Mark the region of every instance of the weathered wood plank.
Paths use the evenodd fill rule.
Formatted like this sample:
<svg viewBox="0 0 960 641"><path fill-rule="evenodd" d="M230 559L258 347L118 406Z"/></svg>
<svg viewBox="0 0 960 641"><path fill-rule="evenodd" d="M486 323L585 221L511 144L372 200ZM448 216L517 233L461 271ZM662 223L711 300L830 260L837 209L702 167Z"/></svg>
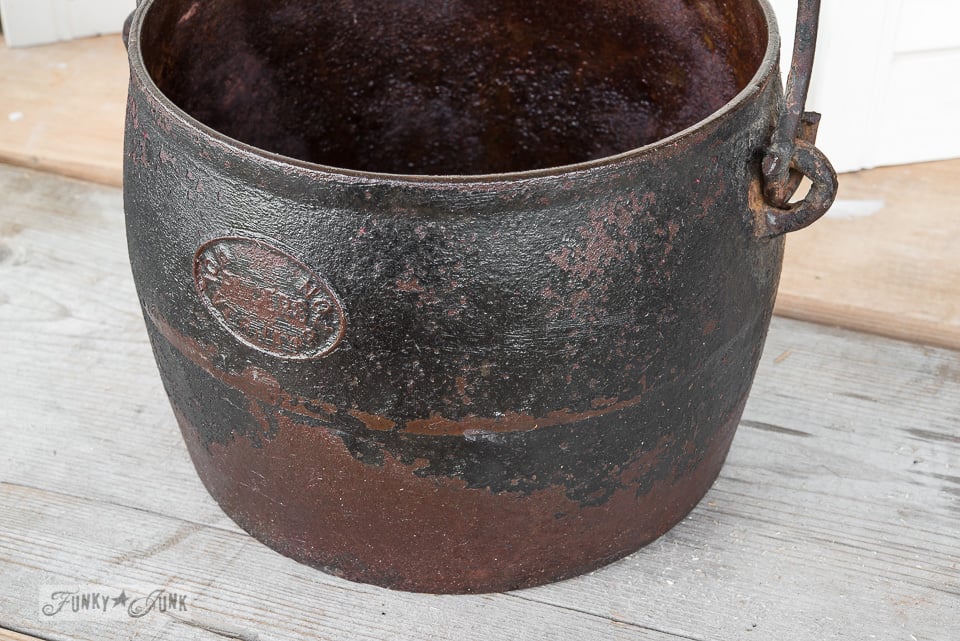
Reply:
<svg viewBox="0 0 960 641"><path fill-rule="evenodd" d="M0 522L5 523L0 543L0 571L4 584L23 585L25 597L0 606L0 618L43 637L61 634L71 639L98 641L130 638L131 632L142 638L181 639L183 633L197 630L242 639L288 639L311 638L381 641L396 639L424 640L513 638L516 632L527 638L558 639L676 639L670 635L547 604L533 603L502 595L463 597L435 596L393 592L328 576L286 559L244 535L116 505L0 482ZM118 589L131 584L163 587L187 595L187 611L110 624L96 621L71 622L37 617L37 584L74 583L94 583Z"/></svg>
<svg viewBox="0 0 960 641"><path fill-rule="evenodd" d="M121 180L123 124L128 73L126 55L120 36L106 36L24 49L7 49L0 35L0 161L49 171L119 186Z"/></svg>
<svg viewBox="0 0 960 641"><path fill-rule="evenodd" d="M788 236L784 271L776 312L788 317L834 325L932 345L960 349L960 261L956 257L957 240L960 235L960 206L956 197L960 176L960 159L940 162L877 169L840 176L839 202L826 217L809 228Z"/></svg>
<svg viewBox="0 0 960 641"><path fill-rule="evenodd" d="M0 405L0 426L14 437L0 451L7 480L29 483L42 476L57 490L182 515L197 522L235 528L230 520L205 498L175 429L171 430L171 415L152 360L126 257L120 191L25 170L0 168L0 281L0 357L3 395L9 400ZM192 486L195 491L184 495L171 489ZM117 468L130 471L129 478L115 476ZM149 479L149 493L138 482Z"/></svg>
<svg viewBox="0 0 960 641"><path fill-rule="evenodd" d="M0 169L0 360L0 596L0 625L49 639L224 638L224 631L278 638L484 639L488 638L819 639L944 639L960 605L960 355L956 353L775 318L751 401L721 479L691 516L661 540L621 562L580 579L513 594L477 597L434 597L395 593L331 578L280 557L240 532L203 491L182 445L153 365L126 262L118 191L26 171ZM36 616L39 585L70 581L160 583L197 591L193 624L159 618L110 630L96 623L43 623Z"/></svg>

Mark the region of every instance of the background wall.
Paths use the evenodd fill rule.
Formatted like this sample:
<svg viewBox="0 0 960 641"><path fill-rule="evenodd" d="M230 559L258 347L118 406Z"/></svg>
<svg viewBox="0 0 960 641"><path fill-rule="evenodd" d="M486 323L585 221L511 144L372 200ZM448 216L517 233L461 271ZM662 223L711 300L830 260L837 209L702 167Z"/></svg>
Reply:
<svg viewBox="0 0 960 641"><path fill-rule="evenodd" d="M24 46L46 43L119 31L125 18L135 8L136 0L0 0L0 18L3 22L5 39L9 46Z"/></svg>
<svg viewBox="0 0 960 641"><path fill-rule="evenodd" d="M826 0L822 3L820 36L808 108L824 113L818 143L839 171L956 157L960 156L960 4L957 0ZM770 0L779 18L783 38L782 63L784 70L790 65L797 0Z"/></svg>

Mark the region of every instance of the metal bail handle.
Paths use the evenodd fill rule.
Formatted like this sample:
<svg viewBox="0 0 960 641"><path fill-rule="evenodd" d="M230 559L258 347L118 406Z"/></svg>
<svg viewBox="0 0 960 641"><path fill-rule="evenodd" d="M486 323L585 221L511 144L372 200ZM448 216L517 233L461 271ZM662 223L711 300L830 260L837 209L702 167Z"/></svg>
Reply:
<svg viewBox="0 0 960 641"><path fill-rule="evenodd" d="M762 162L762 168L766 205L762 211L761 236L772 237L804 228L820 218L835 200L838 186L836 173L827 158L814 146L820 115L804 111L815 54L821 0L799 0L793 56L787 82L783 108ZM806 197L797 203L789 203L803 177L810 178L812 185Z"/></svg>
<svg viewBox="0 0 960 641"><path fill-rule="evenodd" d="M123 42L125 47L129 48L129 36L132 23L134 17L138 8L142 4L143 0L136 0L135 7L133 11L128 15L123 24L121 33Z"/></svg>

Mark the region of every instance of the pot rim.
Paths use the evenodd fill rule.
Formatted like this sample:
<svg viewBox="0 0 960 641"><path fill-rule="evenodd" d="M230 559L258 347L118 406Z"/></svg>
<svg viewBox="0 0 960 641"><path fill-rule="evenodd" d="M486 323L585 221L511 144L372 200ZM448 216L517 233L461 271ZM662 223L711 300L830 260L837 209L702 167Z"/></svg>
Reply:
<svg viewBox="0 0 960 641"><path fill-rule="evenodd" d="M595 159L558 166L519 171L481 174L410 174L379 172L350 169L308 161L269 151L228 136L198 120L181 108L161 91L146 68L140 45L140 35L145 18L156 0L142 0L132 14L127 44L128 58L132 76L138 78L140 88L153 100L160 104L182 125L225 146L274 164L305 171L313 175L336 176L352 181L359 179L374 182L395 183L430 186L501 183L508 184L541 178L564 177L579 173L614 166L650 155L666 147L674 146L702 130L725 120L761 91L766 79L779 64L781 40L776 16L768 0L751 0L758 3L766 18L767 34L767 46L762 60L751 80L728 102L705 118L677 132L643 146Z"/></svg>

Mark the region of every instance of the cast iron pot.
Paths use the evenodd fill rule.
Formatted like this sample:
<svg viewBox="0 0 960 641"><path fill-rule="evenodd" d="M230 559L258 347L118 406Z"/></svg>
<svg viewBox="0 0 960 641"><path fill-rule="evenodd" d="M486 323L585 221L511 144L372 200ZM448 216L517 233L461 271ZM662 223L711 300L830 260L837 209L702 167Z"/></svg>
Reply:
<svg viewBox="0 0 960 641"><path fill-rule="evenodd" d="M400 589L434 592L502 591L572 577L627 555L667 531L692 509L719 473L745 403L770 319L782 261L782 233L807 225L829 207L837 185L830 165L812 145L817 117L802 112L816 29L818 2L801 1L797 56L784 99L778 72L779 39L773 13L765 0L499 0L438 2L421 0L144 0L127 23L131 78L126 134L124 194L132 269L160 373L194 463L210 494L241 527L285 555L339 576ZM802 173L814 182L804 201L786 203Z"/></svg>

